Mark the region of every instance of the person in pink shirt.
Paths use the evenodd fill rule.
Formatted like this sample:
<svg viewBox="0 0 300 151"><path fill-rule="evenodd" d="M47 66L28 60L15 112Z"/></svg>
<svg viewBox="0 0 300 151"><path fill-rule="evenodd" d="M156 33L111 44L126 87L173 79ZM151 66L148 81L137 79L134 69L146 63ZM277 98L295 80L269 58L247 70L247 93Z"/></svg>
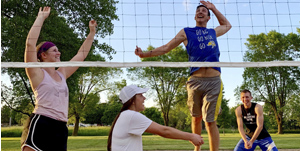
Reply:
<svg viewBox="0 0 300 151"><path fill-rule="evenodd" d="M26 73L30 81L31 87L34 93L36 99L34 111L28 121L28 125L24 127L24 129L21 140L22 144L21 149L24 151L33 151L41 150L45 151L50 150L54 150L67 151L67 144L68 130L66 125L68 118L69 90L66 81L79 67L59 67L56 71L55 67L44 67L42 68L26 68ZM51 8L49 7L39 8L38 15L28 34L26 42L26 47L24 57L24 62L60 62L60 53L58 48L54 43L47 41L43 42L36 46L39 35L45 19L49 16ZM90 32L75 56L69 61L84 61L88 54L92 45L96 31L97 24L95 20L91 20L89 23Z"/></svg>

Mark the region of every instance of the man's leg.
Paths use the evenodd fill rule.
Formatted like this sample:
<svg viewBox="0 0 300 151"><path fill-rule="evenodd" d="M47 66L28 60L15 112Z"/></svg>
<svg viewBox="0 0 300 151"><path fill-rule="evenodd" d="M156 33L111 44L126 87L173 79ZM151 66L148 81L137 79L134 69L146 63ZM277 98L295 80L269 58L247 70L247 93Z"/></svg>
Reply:
<svg viewBox="0 0 300 151"><path fill-rule="evenodd" d="M268 137L263 139L257 140L255 140L259 143L258 144L262 150L263 151L278 151L278 150L274 142L271 137Z"/></svg>
<svg viewBox="0 0 300 151"><path fill-rule="evenodd" d="M192 125L191 123L192 132L197 134L201 135L202 129L202 116L198 117L192 117ZM195 146L194 151L199 151L201 150L201 146Z"/></svg>
<svg viewBox="0 0 300 151"><path fill-rule="evenodd" d="M218 151L219 149L219 133L218 128L216 122L216 121L212 122L205 122L206 128L208 133L209 139L209 141L210 151Z"/></svg>

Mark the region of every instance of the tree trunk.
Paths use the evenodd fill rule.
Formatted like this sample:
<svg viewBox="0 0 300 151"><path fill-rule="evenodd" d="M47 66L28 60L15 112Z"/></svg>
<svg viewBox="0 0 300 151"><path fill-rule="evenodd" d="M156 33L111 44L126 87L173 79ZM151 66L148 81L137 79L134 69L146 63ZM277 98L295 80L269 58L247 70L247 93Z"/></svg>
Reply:
<svg viewBox="0 0 300 151"><path fill-rule="evenodd" d="M169 126L168 123L169 123L169 119L167 114L165 113L163 113L164 120L164 124L165 126Z"/></svg>
<svg viewBox="0 0 300 151"><path fill-rule="evenodd" d="M283 134L283 130L282 121L281 122L277 122L278 124L278 133L276 134Z"/></svg>
<svg viewBox="0 0 300 151"><path fill-rule="evenodd" d="M283 118L283 112L278 111L276 107L276 104L274 103L269 104L271 105L275 115L275 118L277 122L278 127L278 131L277 134L283 134L283 127L282 124L283 126L283 121L282 116Z"/></svg>
<svg viewBox="0 0 300 151"><path fill-rule="evenodd" d="M278 119L277 118L278 129L278 133L276 134L283 134L283 113L281 112L279 112L277 117Z"/></svg>
<svg viewBox="0 0 300 151"><path fill-rule="evenodd" d="M74 129L72 135L73 136L77 136L78 135L79 125L79 121L80 117L76 115L75 119L77 120L75 120Z"/></svg>

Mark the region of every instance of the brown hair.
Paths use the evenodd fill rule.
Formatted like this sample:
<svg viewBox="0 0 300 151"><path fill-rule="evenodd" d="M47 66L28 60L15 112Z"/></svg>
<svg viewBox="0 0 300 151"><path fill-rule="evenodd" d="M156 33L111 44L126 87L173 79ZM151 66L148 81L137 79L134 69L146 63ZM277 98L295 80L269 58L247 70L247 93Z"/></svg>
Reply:
<svg viewBox="0 0 300 151"><path fill-rule="evenodd" d="M198 5L196 9L196 11L199 7L203 7L206 8L208 12L208 16L210 16L210 12L208 8L204 5Z"/></svg>
<svg viewBox="0 0 300 151"><path fill-rule="evenodd" d="M41 46L45 43L47 42L45 41L40 43L36 46L36 48L37 54ZM43 62L43 60L41 59L42 58L37 56L38 61Z"/></svg>
<svg viewBox="0 0 300 151"><path fill-rule="evenodd" d="M125 103L123 105L119 113L115 118L113 122L109 133L107 145L107 150L110 151L111 151L112 138L112 134L115 124L119 117L121 113L122 112L129 109L130 106L132 105L136 98L136 95L135 95ZM121 99L120 101L122 102Z"/></svg>
<svg viewBox="0 0 300 151"><path fill-rule="evenodd" d="M240 92L242 93L249 93L250 95L251 96L252 96L251 92L247 89L245 89Z"/></svg>

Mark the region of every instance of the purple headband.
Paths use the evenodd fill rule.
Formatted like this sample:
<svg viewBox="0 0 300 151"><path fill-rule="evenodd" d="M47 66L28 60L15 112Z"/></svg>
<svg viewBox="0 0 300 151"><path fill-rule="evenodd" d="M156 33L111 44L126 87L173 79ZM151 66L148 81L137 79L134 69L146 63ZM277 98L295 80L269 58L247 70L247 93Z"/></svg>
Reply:
<svg viewBox="0 0 300 151"><path fill-rule="evenodd" d="M40 47L38 51L37 56L39 59L41 57L41 53L46 51L50 48L57 45L53 44L55 43L49 42L48 41L46 42Z"/></svg>

